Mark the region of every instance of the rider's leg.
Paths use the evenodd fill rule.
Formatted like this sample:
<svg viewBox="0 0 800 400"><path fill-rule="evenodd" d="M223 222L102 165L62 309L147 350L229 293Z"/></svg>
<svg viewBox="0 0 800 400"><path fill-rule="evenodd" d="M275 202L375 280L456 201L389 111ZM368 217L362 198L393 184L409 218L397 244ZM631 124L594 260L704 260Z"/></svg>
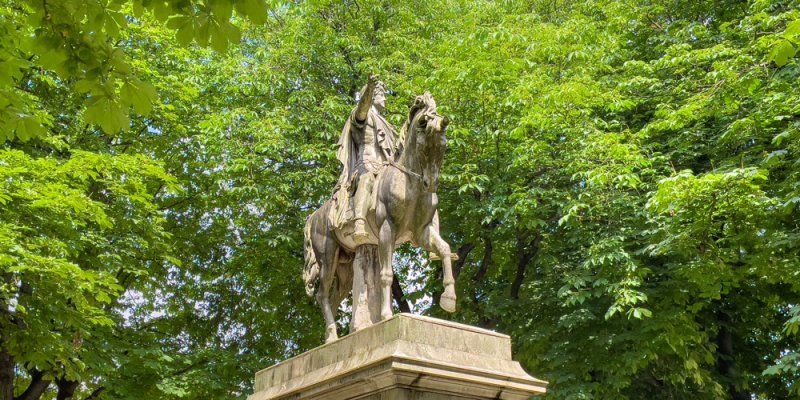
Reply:
<svg viewBox="0 0 800 400"><path fill-rule="evenodd" d="M353 240L358 244L363 244L369 241L369 235L366 230L366 224L365 220L369 206L374 180L374 174L371 172L367 172L360 175L354 201L354 215L355 223L353 236Z"/></svg>

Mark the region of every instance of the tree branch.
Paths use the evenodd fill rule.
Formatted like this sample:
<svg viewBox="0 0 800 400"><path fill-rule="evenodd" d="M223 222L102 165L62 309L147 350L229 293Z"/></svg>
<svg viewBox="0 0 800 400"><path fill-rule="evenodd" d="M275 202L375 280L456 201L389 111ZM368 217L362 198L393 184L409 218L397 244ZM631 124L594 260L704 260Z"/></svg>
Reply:
<svg viewBox="0 0 800 400"><path fill-rule="evenodd" d="M101 387L96 388L90 395L83 399L86 400L95 400L99 398L99 396L107 389L103 386L99 386Z"/></svg>
<svg viewBox="0 0 800 400"><path fill-rule="evenodd" d="M398 278L395 273L391 288L392 295L397 305L401 312L407 313L411 313L411 308L410 304L406 299Z"/></svg>
<svg viewBox="0 0 800 400"><path fill-rule="evenodd" d="M75 392L79 385L79 381L74 381L63 378L56 379L56 384L58 388L58 391L56 396L56 400L67 400L73 397Z"/></svg>
<svg viewBox="0 0 800 400"><path fill-rule="evenodd" d="M460 246L457 252L459 258L453 265L453 274L455 279L457 280L459 276L461 271L466 263L467 258L471 252L476 246L472 243L465 243Z"/></svg>
<svg viewBox="0 0 800 400"><path fill-rule="evenodd" d="M32 368L32 370L28 371L31 377L31 382L23 393L13 399L16 400L38 400L49 386L51 382L49 379L44 379L44 372Z"/></svg>
<svg viewBox="0 0 800 400"><path fill-rule="evenodd" d="M482 239L484 244L484 252L482 260L480 264L479 270L475 273L472 279L476 282L480 282L485 276L487 272L493 261L493 244L491 238L487 232L486 234L482 235Z"/></svg>
<svg viewBox="0 0 800 400"><path fill-rule="evenodd" d="M530 240L531 232L527 232L521 235L518 235L517 240L517 256L518 254L516 274L511 287L511 299L519 299L519 293L525 278L525 274L528 266L538 253L540 248L542 237L543 236L539 233L534 234L532 240Z"/></svg>

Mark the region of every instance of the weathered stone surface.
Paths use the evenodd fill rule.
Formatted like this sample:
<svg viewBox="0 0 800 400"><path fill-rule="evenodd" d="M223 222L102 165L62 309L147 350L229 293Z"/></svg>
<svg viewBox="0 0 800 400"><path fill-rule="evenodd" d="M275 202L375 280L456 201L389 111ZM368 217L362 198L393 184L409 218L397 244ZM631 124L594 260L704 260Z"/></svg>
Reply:
<svg viewBox="0 0 800 400"><path fill-rule="evenodd" d="M398 314L389 319L256 373L255 392L247 400L286 399L376 399L386 400L415 399L424 400L457 399L524 399L545 393L546 382L529 376L511 357L511 345L509 336L482 329L436 319L406 314Z"/></svg>
<svg viewBox="0 0 800 400"><path fill-rule="evenodd" d="M381 321L381 304L375 300L380 299L381 293L380 271L377 268L378 246L372 245L361 245L356 250L353 262L352 311L350 325L350 331L353 332L369 327L373 324Z"/></svg>
<svg viewBox="0 0 800 400"><path fill-rule="evenodd" d="M444 289L438 303L445 311L454 312L456 307L455 282L452 267L453 258L450 245L440 236L437 188L447 140L445 133L450 119L438 114L435 100L429 92L417 96L399 133L392 126L381 114L385 104L385 88L373 74L364 88L355 108L346 122L338 143L337 157L344 167L330 199L308 217L304 230L304 265L303 276L307 294L315 296L325 320L327 343L337 339L336 313L342 300L352 289L354 298L351 329L355 331L392 317L391 287L394 277L392 258L396 246L408 242L436 255L442 262L442 281Z"/></svg>

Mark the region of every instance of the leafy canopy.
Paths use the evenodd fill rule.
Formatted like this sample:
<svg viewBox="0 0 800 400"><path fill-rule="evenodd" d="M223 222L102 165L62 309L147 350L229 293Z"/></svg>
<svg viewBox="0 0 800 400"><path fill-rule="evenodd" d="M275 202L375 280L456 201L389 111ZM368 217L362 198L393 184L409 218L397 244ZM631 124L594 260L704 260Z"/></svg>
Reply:
<svg viewBox="0 0 800 400"><path fill-rule="evenodd" d="M440 265L407 247L395 262L404 293L398 301L420 312L511 333L515 357L534 375L551 381L548 397L563 399L616 398L789 398L800 395L800 226L800 122L799 3L787 0L701 2L678 0L640 1L347 1L265 2L253 0L175 1L5 1L0 3L0 240L2 268L0 367L15 379L0 381L3 392L30 399L72 395L83 398L242 398L250 392L254 371L321 344L323 324L301 281L303 219L327 198L338 173L334 145L357 91L372 71L378 73L390 90L386 117L399 126L414 95L429 89L452 122L440 193L442 231L458 254L459 313L448 317L434 304L441 290Z"/></svg>

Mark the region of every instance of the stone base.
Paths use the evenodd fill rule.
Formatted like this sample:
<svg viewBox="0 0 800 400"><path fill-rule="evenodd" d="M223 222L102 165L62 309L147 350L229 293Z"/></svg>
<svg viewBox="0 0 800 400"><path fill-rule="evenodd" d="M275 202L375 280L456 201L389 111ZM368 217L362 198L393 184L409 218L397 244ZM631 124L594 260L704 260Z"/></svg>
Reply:
<svg viewBox="0 0 800 400"><path fill-rule="evenodd" d="M529 376L511 357L511 345L509 336L478 328L436 319L406 314L398 314L387 320L258 372L255 378L255 392L247 400L286 399L342 400L349 399L391 400L490 399L525 399L545 393L547 382Z"/></svg>

